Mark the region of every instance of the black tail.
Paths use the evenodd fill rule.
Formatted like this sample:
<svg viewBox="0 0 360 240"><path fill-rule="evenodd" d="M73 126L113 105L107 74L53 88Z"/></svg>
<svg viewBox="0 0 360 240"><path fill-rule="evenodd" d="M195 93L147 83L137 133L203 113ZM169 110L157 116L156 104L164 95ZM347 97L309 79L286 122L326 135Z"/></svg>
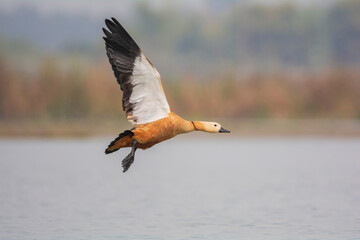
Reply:
<svg viewBox="0 0 360 240"><path fill-rule="evenodd" d="M123 146L117 146L115 145L118 141L127 136L133 137L132 136L135 134L132 131L128 130L127 130L122 133L114 140L109 144L107 149L105 150L105 154L108 154L116 151L120 149Z"/></svg>

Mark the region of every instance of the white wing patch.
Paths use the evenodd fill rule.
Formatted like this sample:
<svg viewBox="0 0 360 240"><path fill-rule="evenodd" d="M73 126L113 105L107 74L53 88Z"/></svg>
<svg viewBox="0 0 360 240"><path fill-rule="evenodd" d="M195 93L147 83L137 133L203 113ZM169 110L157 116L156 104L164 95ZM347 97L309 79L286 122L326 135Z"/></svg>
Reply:
<svg viewBox="0 0 360 240"><path fill-rule="evenodd" d="M131 83L133 86L132 91L129 102L134 106L132 112L133 116L128 116L129 121L135 124L142 124L151 122L163 118L167 117L170 112L170 108L163 90L161 84L160 75L157 71L149 62L141 52L141 55L135 59L133 72L131 78ZM135 118L137 121L133 122Z"/></svg>

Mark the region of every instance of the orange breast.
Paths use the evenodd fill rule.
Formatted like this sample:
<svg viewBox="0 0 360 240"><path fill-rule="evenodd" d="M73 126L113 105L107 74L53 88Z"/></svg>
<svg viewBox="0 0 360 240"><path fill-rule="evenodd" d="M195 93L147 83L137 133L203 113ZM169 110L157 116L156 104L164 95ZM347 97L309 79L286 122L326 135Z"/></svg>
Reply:
<svg viewBox="0 0 360 240"><path fill-rule="evenodd" d="M150 147L158 143L171 138L175 136L176 134L176 127L174 123L174 119L171 117L167 117L150 123L137 126L136 129L132 130L133 134L135 135L131 138L134 140L138 141L137 147L143 149L149 148Z"/></svg>

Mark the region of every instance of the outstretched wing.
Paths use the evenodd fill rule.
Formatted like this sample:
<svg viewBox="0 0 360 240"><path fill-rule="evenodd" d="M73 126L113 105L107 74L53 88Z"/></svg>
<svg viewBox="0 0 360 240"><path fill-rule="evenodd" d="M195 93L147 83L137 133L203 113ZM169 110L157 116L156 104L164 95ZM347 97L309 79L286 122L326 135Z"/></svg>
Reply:
<svg viewBox="0 0 360 240"><path fill-rule="evenodd" d="M112 18L112 21L107 19L105 21L106 25L109 30L102 28L106 37L104 37L107 55L112 66L113 71L123 93L123 110L126 112L127 120L134 124L142 124L154 121L168 116L171 111L162 86L160 75L157 71L144 55L136 43L115 18Z"/></svg>

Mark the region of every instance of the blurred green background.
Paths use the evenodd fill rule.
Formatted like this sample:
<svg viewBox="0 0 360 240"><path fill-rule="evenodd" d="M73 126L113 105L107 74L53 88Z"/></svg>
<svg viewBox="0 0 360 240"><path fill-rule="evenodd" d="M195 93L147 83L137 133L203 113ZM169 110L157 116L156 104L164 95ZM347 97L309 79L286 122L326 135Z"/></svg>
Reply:
<svg viewBox="0 0 360 240"><path fill-rule="evenodd" d="M273 135L304 134L356 136L360 135L360 2L356 0L310 1L305 0L289 1L223 1L217 0L179 1L112 1L85 1L1 0L0 5L0 136L87 136L115 134L130 126L127 122L121 106L121 93L106 57L101 29L105 18L116 17L128 31L160 72L167 97L173 111L189 119L222 121L222 125L236 133L246 135Z"/></svg>

